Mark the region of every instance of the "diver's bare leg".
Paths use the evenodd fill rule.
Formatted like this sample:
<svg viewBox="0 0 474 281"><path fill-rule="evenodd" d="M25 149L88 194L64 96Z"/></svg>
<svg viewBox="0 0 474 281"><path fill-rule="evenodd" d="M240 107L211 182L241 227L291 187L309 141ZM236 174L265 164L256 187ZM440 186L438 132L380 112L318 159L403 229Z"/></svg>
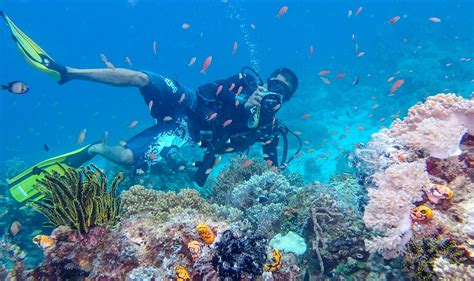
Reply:
<svg viewBox="0 0 474 281"><path fill-rule="evenodd" d="M122 165L128 166L134 164L134 157L133 152L129 149L122 146L109 146L101 143L99 144L95 144L91 146L87 151L91 154L96 154L100 155L117 164Z"/></svg>
<svg viewBox="0 0 474 281"><path fill-rule="evenodd" d="M144 73L128 69L121 68L109 69L78 69L70 67L66 67L67 71L67 80L84 80L116 86L121 87L136 87L140 88L146 86L149 82L148 76Z"/></svg>

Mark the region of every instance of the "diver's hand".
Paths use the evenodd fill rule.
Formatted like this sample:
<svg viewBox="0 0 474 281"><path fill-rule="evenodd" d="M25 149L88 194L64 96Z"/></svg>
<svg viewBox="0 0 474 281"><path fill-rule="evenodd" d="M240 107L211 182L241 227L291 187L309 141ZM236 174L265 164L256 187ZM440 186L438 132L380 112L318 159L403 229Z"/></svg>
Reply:
<svg viewBox="0 0 474 281"><path fill-rule="evenodd" d="M259 106L261 102L263 97L263 93L266 89L264 87L260 86L258 86L257 90L254 91L254 92L248 99L245 103L244 106L246 109L249 109L255 106Z"/></svg>

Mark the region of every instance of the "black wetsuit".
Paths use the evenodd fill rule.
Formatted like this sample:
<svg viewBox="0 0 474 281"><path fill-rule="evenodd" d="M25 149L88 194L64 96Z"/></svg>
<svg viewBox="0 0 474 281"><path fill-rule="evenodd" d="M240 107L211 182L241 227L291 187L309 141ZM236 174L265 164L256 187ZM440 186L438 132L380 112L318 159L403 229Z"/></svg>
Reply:
<svg viewBox="0 0 474 281"><path fill-rule="evenodd" d="M182 86L176 81L154 73L145 71L149 78L149 84L141 89L141 93L149 106L152 101L151 114L157 121L156 125L140 133L129 140L126 147L131 149L134 155L136 168L146 169L150 162L148 158L150 152L159 140L158 136L165 134L178 134L182 138L191 138L195 143L204 142L208 151L211 155L243 151L247 150L252 145L257 142L261 142L263 146L264 160L269 160L277 166L277 152L278 136L273 130L273 117L261 120L259 127L255 129L248 129L247 122L250 116L250 111L244 108L244 104L251 95L257 88L257 84L253 76L240 74L206 84L194 90ZM204 164L197 172L201 171L208 164ZM173 121L164 121L168 117L172 117ZM220 86L222 86L220 93L216 94ZM207 157L210 165L211 158Z"/></svg>

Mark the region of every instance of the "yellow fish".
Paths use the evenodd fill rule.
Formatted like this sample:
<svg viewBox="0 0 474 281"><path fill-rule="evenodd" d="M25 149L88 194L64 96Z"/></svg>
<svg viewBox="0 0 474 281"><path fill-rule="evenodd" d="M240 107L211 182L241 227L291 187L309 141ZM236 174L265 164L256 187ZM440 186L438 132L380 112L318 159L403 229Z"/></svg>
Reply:
<svg viewBox="0 0 474 281"><path fill-rule="evenodd" d="M51 247L55 245L55 240L49 236L45 235L36 235L33 239L32 241L42 249L44 249L43 250Z"/></svg>
<svg viewBox="0 0 474 281"><path fill-rule="evenodd" d="M277 270L281 268L282 266L282 256L279 250L277 249L273 249L272 254L272 261L273 262L264 264L264 270L268 272L272 272Z"/></svg>
<svg viewBox="0 0 474 281"><path fill-rule="evenodd" d="M213 232L209 225L202 223L200 223L196 228L196 230L202 239L206 244L212 244L214 241L215 237Z"/></svg>
<svg viewBox="0 0 474 281"><path fill-rule="evenodd" d="M183 266L177 265L175 268L175 276L177 281L191 281L190 275L189 273Z"/></svg>

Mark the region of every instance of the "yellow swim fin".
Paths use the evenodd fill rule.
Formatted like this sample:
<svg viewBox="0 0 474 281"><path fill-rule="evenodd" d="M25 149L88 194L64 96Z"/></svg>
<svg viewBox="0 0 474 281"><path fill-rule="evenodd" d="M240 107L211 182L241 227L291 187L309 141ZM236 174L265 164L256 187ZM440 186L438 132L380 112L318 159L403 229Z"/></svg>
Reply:
<svg viewBox="0 0 474 281"><path fill-rule="evenodd" d="M9 190L13 198L19 202L23 202L28 199L37 200L44 196L35 188L36 180L44 178L45 172L50 172L55 171L61 174L63 170L59 168L59 164L66 167L67 166L77 168L95 156L88 153L88 149L91 145L88 145L71 152L48 159L37 164L11 179L7 179Z"/></svg>
<svg viewBox="0 0 474 281"><path fill-rule="evenodd" d="M44 50L19 29L3 11L0 11L0 17L4 18L11 32L12 37L21 52L28 63L29 63L38 69L46 73L50 76L57 82L61 84L67 82L66 75L67 72L65 67L56 63Z"/></svg>

